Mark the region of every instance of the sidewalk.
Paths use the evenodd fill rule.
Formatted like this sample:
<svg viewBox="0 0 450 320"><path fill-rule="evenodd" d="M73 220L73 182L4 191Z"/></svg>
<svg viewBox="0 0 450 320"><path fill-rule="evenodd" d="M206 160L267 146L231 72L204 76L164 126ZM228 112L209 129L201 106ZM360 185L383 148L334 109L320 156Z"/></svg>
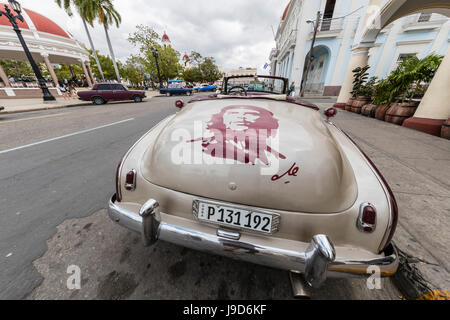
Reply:
<svg viewBox="0 0 450 320"><path fill-rule="evenodd" d="M86 105L90 105L93 103L89 101L82 101L77 98L70 98L70 100L66 100L61 97L56 97L56 101L48 102L44 102L42 98L36 99L35 98L29 99L0 99L0 114L6 114L26 112L45 110L79 106ZM159 95L159 91L146 91L147 98L145 99L150 99L158 95ZM1 110L1 107L4 107L4 110Z"/></svg>
<svg viewBox="0 0 450 320"><path fill-rule="evenodd" d="M399 248L411 256L418 258L408 268L407 276L415 279L415 283L421 282L416 273L412 276L411 269L417 268L420 272L429 286L441 290L450 290L450 145L450 141L420 132L346 111L339 111L336 117L332 119L335 124L350 135L353 140L365 151L382 173L388 182L396 197L399 209L399 220L394 239ZM322 110L332 106L332 103L316 103Z"/></svg>

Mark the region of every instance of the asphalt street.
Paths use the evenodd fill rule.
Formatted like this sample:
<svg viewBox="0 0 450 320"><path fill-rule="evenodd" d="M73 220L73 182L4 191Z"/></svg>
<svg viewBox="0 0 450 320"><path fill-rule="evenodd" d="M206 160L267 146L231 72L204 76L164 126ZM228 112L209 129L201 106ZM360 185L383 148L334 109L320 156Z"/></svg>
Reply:
<svg viewBox="0 0 450 320"><path fill-rule="evenodd" d="M57 226L67 219L85 217L105 207L109 196L114 193L115 169L121 157L136 140L161 120L176 111L172 99L159 100L155 99L141 104L127 103L68 108L52 111L0 116L0 278L0 298L22 299L43 280L32 264L33 261L47 251L46 240L55 234Z"/></svg>
<svg viewBox="0 0 450 320"><path fill-rule="evenodd" d="M0 299L229 299L292 299L288 273L251 264L185 249L171 244L161 242L150 248L143 247L137 234L115 225L106 215L107 201L114 192L115 169L121 157L136 140L160 121L178 110L173 106L176 98L159 97L139 103L117 103L95 106L74 107L50 111L0 116ZM389 279L382 279L382 290L368 290L365 279L329 279L323 288L312 291L312 297L318 299L399 299L401 294ZM81 290L72 290L67 287L68 269L72 265L79 266L82 273ZM370 154L373 147L367 147Z"/></svg>

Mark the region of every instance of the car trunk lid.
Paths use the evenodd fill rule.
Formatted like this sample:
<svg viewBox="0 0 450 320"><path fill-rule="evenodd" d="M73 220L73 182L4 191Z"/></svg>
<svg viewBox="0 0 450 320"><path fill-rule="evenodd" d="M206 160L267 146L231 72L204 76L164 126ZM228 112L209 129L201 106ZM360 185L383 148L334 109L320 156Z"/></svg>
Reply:
<svg viewBox="0 0 450 320"><path fill-rule="evenodd" d="M148 181L159 186L209 199L270 209L314 213L334 213L343 211L352 206L357 196L357 189L353 170L341 148L329 132L319 112L309 108L290 103L268 99L218 99L192 103L188 105L171 120L159 134L156 140L145 152L141 164L141 172Z"/></svg>

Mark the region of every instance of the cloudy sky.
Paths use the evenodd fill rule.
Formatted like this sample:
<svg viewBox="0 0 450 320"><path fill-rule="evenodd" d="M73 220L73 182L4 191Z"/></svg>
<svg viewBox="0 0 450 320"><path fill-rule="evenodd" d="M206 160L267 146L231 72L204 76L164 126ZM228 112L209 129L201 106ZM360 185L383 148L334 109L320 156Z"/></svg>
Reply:
<svg viewBox="0 0 450 320"><path fill-rule="evenodd" d="M161 35L165 30L172 41L172 46L181 53L189 53L193 50L200 52L204 56L213 56L219 65L223 67L225 71L239 67L256 67L262 72L264 64L268 61L268 57L271 49L275 44L273 37L272 26L275 31L288 0L235 0L217 1L195 0L188 1L182 0L114 0L114 4L122 17L122 23L119 29L114 27L110 30L116 57L124 61L130 54L138 52L127 40L129 34L133 32L137 24L144 24L152 27ZM78 16L70 17L61 9L57 6L54 0L19 0L24 7L45 15L73 34L79 41L89 45L82 23ZM109 54L102 26L95 25L91 32L97 49L103 54Z"/></svg>

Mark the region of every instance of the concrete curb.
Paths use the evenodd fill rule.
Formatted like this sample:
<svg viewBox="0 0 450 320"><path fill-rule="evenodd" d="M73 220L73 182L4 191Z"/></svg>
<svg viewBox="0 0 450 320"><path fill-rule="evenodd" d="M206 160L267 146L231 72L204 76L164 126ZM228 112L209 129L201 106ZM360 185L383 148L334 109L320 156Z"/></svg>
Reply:
<svg viewBox="0 0 450 320"><path fill-rule="evenodd" d="M92 104L92 102L88 102L86 103L80 103L68 105L64 105L52 107L43 107L31 109L27 109L11 111L2 111L1 110L0 115L5 114L10 114L23 113L36 111L40 111L58 109L67 108L81 106L88 105Z"/></svg>
<svg viewBox="0 0 450 320"><path fill-rule="evenodd" d="M39 111L68 108L72 107L76 107L88 105L92 105L94 104L90 101L85 101L87 102L82 102L74 104L67 105L63 105L52 107L44 107L29 109L18 110L12 111L2 111L2 108L5 108L4 107L0 107L0 115L12 114ZM159 96L149 96L144 99L149 100L153 98ZM121 103L128 103L128 101L121 101ZM130 103L132 102L131 100Z"/></svg>

